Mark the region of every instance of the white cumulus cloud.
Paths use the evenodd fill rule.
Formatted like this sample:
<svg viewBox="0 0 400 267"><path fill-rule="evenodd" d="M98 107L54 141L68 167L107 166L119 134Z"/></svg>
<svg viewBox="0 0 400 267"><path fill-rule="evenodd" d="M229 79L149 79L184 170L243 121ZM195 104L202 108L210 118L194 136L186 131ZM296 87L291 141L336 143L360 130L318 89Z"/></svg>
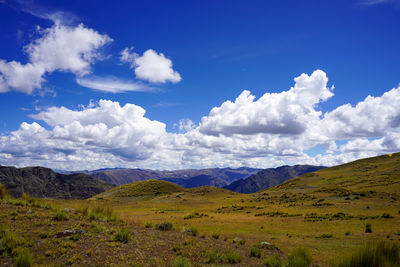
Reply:
<svg viewBox="0 0 400 267"><path fill-rule="evenodd" d="M82 23L76 27L72 27L56 24L53 26L44 30L38 29L41 37L28 44L24 49L29 59L28 63L24 64L15 61L7 62L4 60L0 60L0 92L5 92L12 90L30 94L36 89L42 89L42 84L45 80L45 74L56 71L71 72L78 76L82 76L91 72L91 65L96 59L100 58L99 48L112 41L107 35L103 35L92 29L84 27Z"/></svg>
<svg viewBox="0 0 400 267"><path fill-rule="evenodd" d="M137 78L148 81L154 83L164 83L169 82L176 83L181 81L181 77L179 73L173 69L172 61L168 58L162 53L158 53L150 48L142 54L144 55L141 56L133 52L133 48L125 48L121 53L120 60L125 63L129 63L134 70Z"/></svg>

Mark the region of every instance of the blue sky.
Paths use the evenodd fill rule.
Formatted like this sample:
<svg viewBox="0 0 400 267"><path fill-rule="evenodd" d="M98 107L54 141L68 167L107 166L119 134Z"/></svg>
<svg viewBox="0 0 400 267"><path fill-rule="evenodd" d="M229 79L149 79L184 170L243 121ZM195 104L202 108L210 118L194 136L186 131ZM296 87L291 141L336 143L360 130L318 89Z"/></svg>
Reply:
<svg viewBox="0 0 400 267"><path fill-rule="evenodd" d="M139 167L165 169L238 166L266 167L302 163L333 165L362 157L400 151L399 136L400 107L399 103L400 61L399 45L400 37L400 2L396 0L339 1L126 1L117 3L108 1L18 1L0 0L0 134L0 165L40 165L68 169L112 167ZM235 99L243 95L243 105ZM367 101L368 94L376 98Z"/></svg>

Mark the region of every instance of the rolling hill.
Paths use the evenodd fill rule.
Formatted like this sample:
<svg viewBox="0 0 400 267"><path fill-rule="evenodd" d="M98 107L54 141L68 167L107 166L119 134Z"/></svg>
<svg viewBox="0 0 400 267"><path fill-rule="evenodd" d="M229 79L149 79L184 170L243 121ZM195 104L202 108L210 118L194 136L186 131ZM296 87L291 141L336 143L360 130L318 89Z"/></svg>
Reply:
<svg viewBox="0 0 400 267"><path fill-rule="evenodd" d="M296 165L294 166L283 166L276 168L271 168L260 171L244 179L240 179L224 187L229 190L241 193L254 193L261 190L275 186L285 181L298 176L302 175L306 173L313 172L325 168L321 166L301 165Z"/></svg>
<svg viewBox="0 0 400 267"><path fill-rule="evenodd" d="M0 166L0 183L4 185L11 196L20 197L24 192L32 196L41 198L80 199L85 199L105 191L115 186L108 183L91 177L91 176L84 174L71 174L69 175L56 173L50 169L42 167L32 167L20 168Z"/></svg>

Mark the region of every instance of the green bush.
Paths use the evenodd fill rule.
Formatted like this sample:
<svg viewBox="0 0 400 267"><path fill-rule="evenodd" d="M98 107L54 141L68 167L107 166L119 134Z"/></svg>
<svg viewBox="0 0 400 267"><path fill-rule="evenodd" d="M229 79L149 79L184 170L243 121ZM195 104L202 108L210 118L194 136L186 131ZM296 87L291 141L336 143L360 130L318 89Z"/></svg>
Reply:
<svg viewBox="0 0 400 267"><path fill-rule="evenodd" d="M251 247L250 251L250 255L251 257L255 257L260 258L261 256L261 250L256 246L252 246L254 247Z"/></svg>
<svg viewBox="0 0 400 267"><path fill-rule="evenodd" d="M168 231L173 229L173 227L172 223L168 222L164 222L160 224L158 224L156 225L156 229L162 231Z"/></svg>
<svg viewBox="0 0 400 267"><path fill-rule="evenodd" d="M120 228L117 232L114 237L114 241L117 241L123 243L127 243L129 242L131 237L130 238L130 233L127 229L123 228Z"/></svg>
<svg viewBox="0 0 400 267"><path fill-rule="evenodd" d="M172 267L190 267L192 266L190 262L185 258L180 256L179 256L175 258L172 264Z"/></svg>
<svg viewBox="0 0 400 267"><path fill-rule="evenodd" d="M368 223L366 224L365 233L372 233L372 227L370 223Z"/></svg>
<svg viewBox="0 0 400 267"><path fill-rule="evenodd" d="M283 266L281 258L277 255L272 255L274 256L267 256L263 258L263 265L267 267L281 267Z"/></svg>
<svg viewBox="0 0 400 267"><path fill-rule="evenodd" d="M367 267L377 267L396 266L400 266L400 247L399 243L395 243L390 241L380 241L376 243L368 243L354 252L352 255L339 261L339 263L335 266L342 267L356 267L360 266Z"/></svg>
<svg viewBox="0 0 400 267"><path fill-rule="evenodd" d="M15 264L16 267L29 267L33 265L32 255L28 249L22 249L18 251L17 258Z"/></svg>
<svg viewBox="0 0 400 267"><path fill-rule="evenodd" d="M152 223L150 222L145 222L144 224L145 228L152 228Z"/></svg>
<svg viewBox="0 0 400 267"><path fill-rule="evenodd" d="M289 267L309 267L311 264L311 257L307 251L303 248L295 248L290 254L287 259L287 263L286 266Z"/></svg>
<svg viewBox="0 0 400 267"><path fill-rule="evenodd" d="M242 259L240 254L239 254L236 252L232 251L228 251L228 252L222 255L221 254L221 259L223 263L227 264L231 264L240 263Z"/></svg>

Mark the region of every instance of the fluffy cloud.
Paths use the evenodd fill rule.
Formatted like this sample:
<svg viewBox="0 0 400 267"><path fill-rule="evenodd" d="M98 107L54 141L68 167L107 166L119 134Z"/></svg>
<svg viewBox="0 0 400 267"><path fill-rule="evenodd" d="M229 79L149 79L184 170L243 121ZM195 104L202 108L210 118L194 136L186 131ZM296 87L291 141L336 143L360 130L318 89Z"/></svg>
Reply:
<svg viewBox="0 0 400 267"><path fill-rule="evenodd" d="M45 79L45 74L57 71L71 72L78 76L82 76L90 73L90 67L93 62L101 56L97 50L113 40L109 36L100 34L94 30L85 27L81 24L76 27L70 27L56 24L52 27L44 30L38 29L41 37L27 45L24 49L29 58L29 62L25 64L15 61L7 62L0 59L0 92L5 92L12 90L30 94L36 89L40 89Z"/></svg>
<svg viewBox="0 0 400 267"><path fill-rule="evenodd" d="M154 91L155 89L146 85L140 83L136 83L131 81L127 81L114 77L107 77L87 76L85 77L78 77L76 80L79 85L85 87L101 91L114 93L118 93L130 91L145 92Z"/></svg>
<svg viewBox="0 0 400 267"><path fill-rule="evenodd" d="M200 131L205 134L213 135L252 134L261 133L297 135L302 133L307 129L309 124L317 123L322 112L314 110L316 104L325 101L333 95L332 91L333 87L329 88L327 86L328 79L323 71L317 70L310 76L303 74L295 79L295 86L288 91L273 94L267 93L256 101L254 96L248 91L243 91L241 95L233 102L229 101L224 102L220 107L213 108L207 117L203 117L200 126Z"/></svg>
<svg viewBox="0 0 400 267"><path fill-rule="evenodd" d="M173 65L170 59L165 57L163 53L158 54L155 50L150 49L144 52L142 56L138 56L140 55L133 53L133 48L125 48L121 53L120 60L125 63L129 63L134 70L136 77L140 79L149 81L153 83L164 83L169 82L176 83L181 81L181 77L179 73L173 70Z"/></svg>
<svg viewBox="0 0 400 267"><path fill-rule="evenodd" d="M303 74L296 78L294 86L287 91L274 94L264 94L258 101L246 90L233 102L226 101L222 105L211 110L209 115L203 118L198 126L188 119L181 120L179 124L180 133L168 133L164 123L147 118L143 108L133 104L121 105L117 102L102 100L77 110L61 107L53 107L30 117L38 122L22 123L19 129L9 134L0 136L0 159L2 164L23 165L39 164L64 169L90 169L116 166L167 169L233 166L269 167L287 164L309 164L334 165L357 159L400 150L400 102L400 88L395 88L377 97L368 97L354 106L344 105L325 113L318 110L318 104L333 96L332 87L327 87L328 79L323 71L318 70L309 75ZM327 152L314 156L308 156L307 151L317 146L322 147Z"/></svg>

